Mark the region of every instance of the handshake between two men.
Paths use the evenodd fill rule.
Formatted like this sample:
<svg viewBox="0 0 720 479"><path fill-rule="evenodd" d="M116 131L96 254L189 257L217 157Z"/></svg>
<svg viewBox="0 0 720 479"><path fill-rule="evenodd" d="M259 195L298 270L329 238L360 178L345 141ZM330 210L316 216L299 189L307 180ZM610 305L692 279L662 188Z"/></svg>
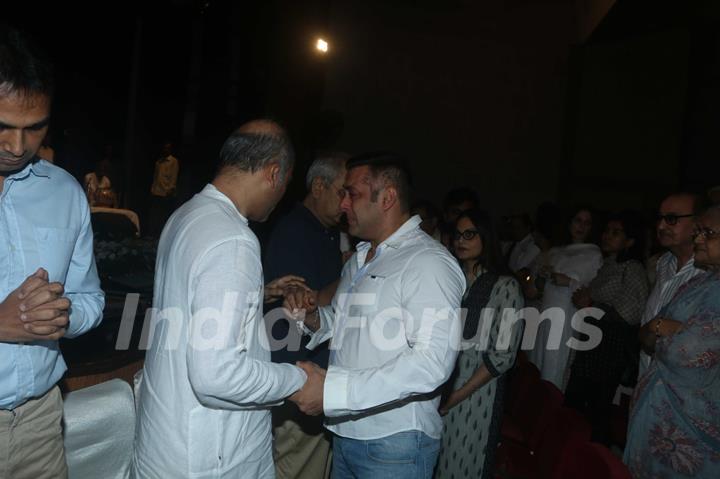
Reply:
<svg viewBox="0 0 720 479"><path fill-rule="evenodd" d="M56 341L65 335L69 322L69 312L72 302L64 296L64 286L58 282L49 282L48 272L40 267L36 272L31 275L16 289L5 298L0 305L0 341L9 342L24 342L44 340Z"/></svg>
<svg viewBox="0 0 720 479"><path fill-rule="evenodd" d="M286 312L286 317L293 320L302 321L307 328L313 331L317 330L320 324L318 311L319 293L309 288L301 277L289 275L277 279L265 285L265 303L284 298L283 307ZM298 408L304 413L313 416L323 414L323 394L326 370L311 361L300 361L295 364L306 373L307 379L303 387L288 398L297 404Z"/></svg>

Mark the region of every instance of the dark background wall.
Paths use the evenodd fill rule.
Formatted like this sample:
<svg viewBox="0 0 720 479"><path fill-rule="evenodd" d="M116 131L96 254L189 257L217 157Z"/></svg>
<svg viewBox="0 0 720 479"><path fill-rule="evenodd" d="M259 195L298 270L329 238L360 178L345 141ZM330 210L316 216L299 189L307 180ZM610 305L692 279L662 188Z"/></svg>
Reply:
<svg viewBox="0 0 720 479"><path fill-rule="evenodd" d="M286 124L296 146L299 163L283 209L304 193L302 178L316 148L341 148L353 153L380 148L395 149L411 158L420 195L438 201L449 188L466 184L477 189L485 206L499 214L532 209L543 200L557 200L568 204L584 200L606 209L624 206L652 208L661 194L684 185L701 188L719 183L720 69L719 2L711 0L496 0L306 0L230 1L160 0L152 2L49 2L43 5L16 3L7 8L5 20L34 33L52 55L58 68L58 88L51 130L61 164L80 177L101 157L105 145L111 143L124 202L142 214L159 145L167 138L175 141L181 163L180 199L189 197L211 178L219 146L233 127L250 118L268 115ZM322 58L313 51L312 43L319 35L330 40L330 54Z"/></svg>
<svg viewBox="0 0 720 479"><path fill-rule="evenodd" d="M635 1L618 1L586 42L574 50L572 86L569 90L569 107L572 117L568 125L568 153L565 158L563 183L570 186L558 192L561 199L586 201L616 209L627 205L648 210L654 208L661 197L671 190L684 189L701 192L719 183L717 128L720 118L718 35L720 23L720 6L717 2Z"/></svg>
<svg viewBox="0 0 720 479"><path fill-rule="evenodd" d="M571 97L571 107L575 109L574 122L568 125L571 151L564 165L565 174L559 194L562 199L595 204L614 209L630 205L637 207L651 207L659 200L658 196L676 187L679 179L679 161L687 93L690 40L687 31L678 29L649 34L616 41L590 43L580 50L575 60L580 71L576 96Z"/></svg>
<svg viewBox="0 0 720 479"><path fill-rule="evenodd" d="M376 147L391 148L405 153L414 160L420 194L438 201L450 186L467 185L477 189L485 206L500 213L532 209L544 200L557 200L564 204L589 203L608 210L630 207L652 210L665 193L678 188L703 189L720 181L717 175L719 83L717 2L645 1L564 1L446 2L353 2L348 0L333 2L330 24L336 48L328 63L324 106L342 112L347 124L339 144L352 151Z"/></svg>
<svg viewBox="0 0 720 479"><path fill-rule="evenodd" d="M330 37L335 48L328 62L324 107L342 112L346 125L339 144L352 152L376 148L391 149L406 154L413 161L417 189L421 195L438 201L450 187L468 185L479 191L483 203L507 210L525 207L556 195L559 161L562 156L569 46L575 33L572 2L558 1L517 2L414 2L369 2L335 1L332 8Z"/></svg>

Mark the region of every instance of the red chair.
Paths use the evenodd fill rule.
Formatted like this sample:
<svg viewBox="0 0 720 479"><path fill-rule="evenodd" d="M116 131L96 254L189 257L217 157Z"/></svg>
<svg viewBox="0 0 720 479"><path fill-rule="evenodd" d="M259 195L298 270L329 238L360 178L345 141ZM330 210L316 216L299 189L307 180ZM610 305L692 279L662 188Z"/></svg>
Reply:
<svg viewBox="0 0 720 479"><path fill-rule="evenodd" d="M517 404L525 399L529 390L532 386L540 382L540 373L537 367L529 362L525 361L523 362L516 362L516 364L509 374L507 384L508 388L504 403L504 408L505 412L509 413L514 410Z"/></svg>
<svg viewBox="0 0 720 479"><path fill-rule="evenodd" d="M543 434L552 421L555 415L563 403L563 394L553 383L542 380L531 386L525 395L517 400L510 413L504 416L501 431L502 438L524 446L531 451L536 451L538 447Z"/></svg>
<svg viewBox="0 0 720 479"><path fill-rule="evenodd" d="M536 453L534 453L525 447L511 441L505 441L498 448L496 462L498 466L498 470L513 477L548 479L553 478L565 448L574 441L589 441L591 436L591 426L584 417L577 412L569 408L561 407L556 413L550 425L543 435L542 440Z"/></svg>
<svg viewBox="0 0 720 479"><path fill-rule="evenodd" d="M540 381L530 387L527 393L517 401L510 414L505 414L501 428L501 441L498 447L496 464L499 471L525 476L534 476L538 467L536 452L539 448L543 436L553 422L563 403L563 396L559 389L547 381Z"/></svg>
<svg viewBox="0 0 720 479"><path fill-rule="evenodd" d="M559 465L553 477L555 479L632 479L629 471L619 458L603 445L595 443L580 441L576 441L567 447L564 452Z"/></svg>
<svg viewBox="0 0 720 479"><path fill-rule="evenodd" d="M545 479L556 477L556 472L559 468L561 460L564 455L566 449L575 443L591 441L592 427L585 417L575 410L563 406L557 413L553 422L547 430L543 438L536 456L537 457L538 473L537 477Z"/></svg>

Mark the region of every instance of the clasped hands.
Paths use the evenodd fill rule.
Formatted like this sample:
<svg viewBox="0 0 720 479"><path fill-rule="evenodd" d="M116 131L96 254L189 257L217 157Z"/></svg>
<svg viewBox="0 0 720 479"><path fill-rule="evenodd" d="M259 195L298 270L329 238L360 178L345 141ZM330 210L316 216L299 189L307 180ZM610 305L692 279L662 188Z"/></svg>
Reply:
<svg viewBox="0 0 720 479"><path fill-rule="evenodd" d="M287 275L277 278L265 285L264 290L264 302L267 303L279 300L297 290L304 291L310 289L305 283L305 279L299 276L293 275Z"/></svg>
<svg viewBox="0 0 720 479"><path fill-rule="evenodd" d="M47 270L40 268L30 276L0 304L0 341L13 342L18 342L42 340L58 340L65 334L69 321L70 299L63 297L64 289L63 284L56 282L49 282Z"/></svg>
<svg viewBox="0 0 720 479"><path fill-rule="evenodd" d="M299 361L295 364L307 374L307 379L303 387L287 398L297 404L298 408L304 413L311 416L316 416L323 413L324 384L327 371L311 361Z"/></svg>
<svg viewBox="0 0 720 479"><path fill-rule="evenodd" d="M276 298L280 296L284 297L284 307L289 318L296 320L305 320L306 324L311 322L306 314L314 314L317 310L317 302L318 292L313 290L306 286L303 279L295 276L286 276L272 282L265 287L266 293L270 286L274 288L273 292ZM303 413L313 416L323 414L323 395L326 370L311 361L300 361L295 364L306 373L307 379L303 387L287 398L295 403ZM318 329L315 325L308 325L313 329Z"/></svg>

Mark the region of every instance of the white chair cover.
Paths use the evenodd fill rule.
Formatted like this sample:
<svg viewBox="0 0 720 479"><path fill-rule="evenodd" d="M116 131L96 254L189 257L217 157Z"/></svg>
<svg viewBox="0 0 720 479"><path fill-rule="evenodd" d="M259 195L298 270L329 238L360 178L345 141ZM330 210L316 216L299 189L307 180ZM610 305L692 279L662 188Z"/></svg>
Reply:
<svg viewBox="0 0 720 479"><path fill-rule="evenodd" d="M108 479L125 479L129 477L135 431L135 408L133 392L129 384L119 379L115 379L70 393L64 398L64 441L69 479L103 478Z"/></svg>

